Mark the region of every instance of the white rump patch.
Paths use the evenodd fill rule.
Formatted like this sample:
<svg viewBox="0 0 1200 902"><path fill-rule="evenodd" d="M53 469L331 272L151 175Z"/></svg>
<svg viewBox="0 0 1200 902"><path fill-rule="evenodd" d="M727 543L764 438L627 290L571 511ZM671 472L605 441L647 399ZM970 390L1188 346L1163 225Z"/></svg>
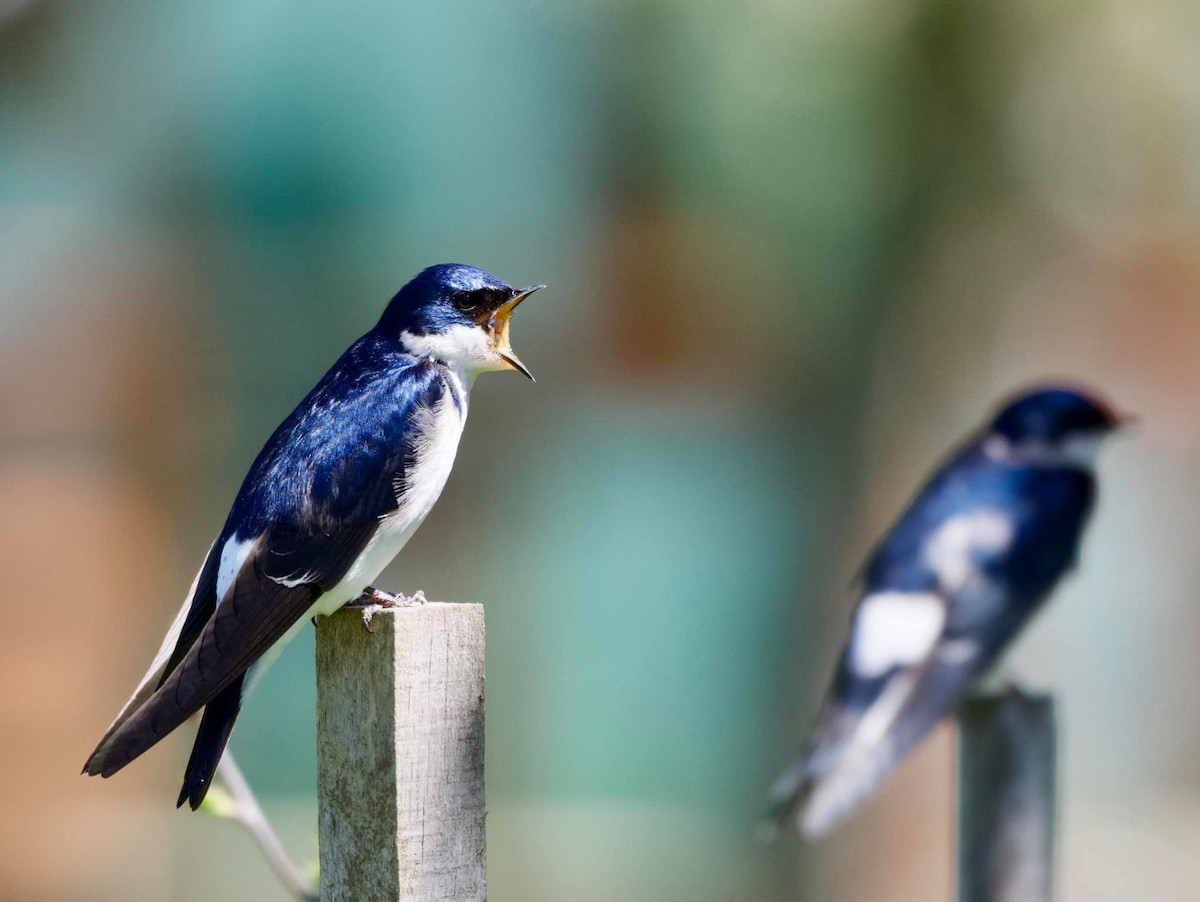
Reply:
<svg viewBox="0 0 1200 902"><path fill-rule="evenodd" d="M854 672L864 678L878 677L894 667L914 665L924 660L931 652L939 638L945 621L945 604L938 595L929 593L879 592L864 598L856 614L851 642L850 664Z"/></svg>
<svg viewBox="0 0 1200 902"><path fill-rule="evenodd" d="M216 606L221 604L257 539L239 539L236 533L226 541L221 550L216 587Z"/></svg>
<svg viewBox="0 0 1200 902"><path fill-rule="evenodd" d="M950 518L931 535L925 546L925 557L928 564L937 576L942 590L949 594L961 591L978 571L977 557L1000 553L1012 543L1014 531L1013 521L1005 512L994 508L982 508Z"/></svg>

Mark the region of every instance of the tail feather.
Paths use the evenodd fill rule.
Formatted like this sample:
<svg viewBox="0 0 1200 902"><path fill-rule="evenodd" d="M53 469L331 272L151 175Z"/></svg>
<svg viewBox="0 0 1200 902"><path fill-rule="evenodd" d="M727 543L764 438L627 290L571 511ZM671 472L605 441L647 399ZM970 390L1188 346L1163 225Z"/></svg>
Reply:
<svg viewBox="0 0 1200 902"><path fill-rule="evenodd" d="M174 668L173 656L178 653L178 644L188 620L196 616L193 612L197 601L210 604L215 582L215 562L211 545L204 562L198 571L173 622L169 628L153 661L132 695L114 719L100 740L82 773L88 773L97 755L108 743L113 736L153 695Z"/></svg>
<svg viewBox="0 0 1200 902"><path fill-rule="evenodd" d="M206 681L195 659L200 651L195 645L190 653L191 665L186 661L168 676L167 680L95 750L85 766L85 774L108 777L120 770L156 744L195 713L213 702L230 686L242 682L245 673L234 675L226 674L219 679Z"/></svg>
<svg viewBox="0 0 1200 902"><path fill-rule="evenodd" d="M872 746L852 746L846 750L845 756L834 770L811 782L796 814L798 831L805 837L813 839L825 836L874 794L902 757L891 741L884 740Z"/></svg>
<svg viewBox="0 0 1200 902"><path fill-rule="evenodd" d="M890 735L895 721L912 691L918 671L909 670L893 673L872 695L872 702L865 708L843 704L835 698L829 700L819 715L811 743L806 753L781 775L771 790L769 815L778 829L791 828L810 840L824 836L846 817L874 791L898 760Z"/></svg>
<svg viewBox="0 0 1200 902"><path fill-rule="evenodd" d="M768 808L758 827L758 832L763 839L772 840L781 832L793 827L811 788L811 770L807 756L795 760L777 779L768 793Z"/></svg>
<svg viewBox="0 0 1200 902"><path fill-rule="evenodd" d="M953 658L935 657L923 667L897 671L874 703L862 713L842 741L831 744L831 753L818 765L816 752L809 758L814 765L803 800L798 802L797 827L809 839L826 835L874 794L887 777L929 733L942 718L952 713L977 679L980 665L978 657Z"/></svg>
<svg viewBox="0 0 1200 902"><path fill-rule="evenodd" d="M100 743L86 762L83 772L88 775L110 777L154 745L195 712L198 706L188 709L180 705L176 699L173 683L169 682L166 687L156 690L135 710L121 717L120 721Z"/></svg>
<svg viewBox="0 0 1200 902"><path fill-rule="evenodd" d="M205 708L186 769L177 807L187 802L192 810L196 810L205 798L236 721L242 702L244 676L239 678L211 700Z"/></svg>

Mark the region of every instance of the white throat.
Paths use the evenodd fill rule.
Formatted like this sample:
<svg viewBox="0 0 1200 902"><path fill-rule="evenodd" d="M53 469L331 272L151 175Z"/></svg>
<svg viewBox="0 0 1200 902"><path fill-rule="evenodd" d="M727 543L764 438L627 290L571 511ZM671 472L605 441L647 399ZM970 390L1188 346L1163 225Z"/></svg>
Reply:
<svg viewBox="0 0 1200 902"><path fill-rule="evenodd" d="M505 369L506 365L493 346L484 329L475 326L455 325L442 333L419 335L407 331L400 334L401 344L407 352L415 356L437 360L449 366L455 370L468 389L481 372Z"/></svg>
<svg viewBox="0 0 1200 902"><path fill-rule="evenodd" d="M999 435L990 435L985 442L985 452L995 460L1017 466L1026 466L1040 468L1074 468L1094 473L1098 455L1104 436L1097 433L1081 433L1066 438L1056 444L1035 440L1013 443Z"/></svg>

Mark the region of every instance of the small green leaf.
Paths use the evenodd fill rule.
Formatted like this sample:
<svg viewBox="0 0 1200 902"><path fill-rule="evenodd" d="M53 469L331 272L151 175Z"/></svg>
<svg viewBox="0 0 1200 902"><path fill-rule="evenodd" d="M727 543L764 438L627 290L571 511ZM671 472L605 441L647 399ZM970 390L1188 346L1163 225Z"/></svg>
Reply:
<svg viewBox="0 0 1200 902"><path fill-rule="evenodd" d="M209 789L205 798L198 809L201 812L225 819L237 819L237 805L232 796L222 787L213 784Z"/></svg>
<svg viewBox="0 0 1200 902"><path fill-rule="evenodd" d="M298 869L309 882L311 886L315 887L319 885L320 871L320 866L319 859L313 858L309 858L300 862Z"/></svg>

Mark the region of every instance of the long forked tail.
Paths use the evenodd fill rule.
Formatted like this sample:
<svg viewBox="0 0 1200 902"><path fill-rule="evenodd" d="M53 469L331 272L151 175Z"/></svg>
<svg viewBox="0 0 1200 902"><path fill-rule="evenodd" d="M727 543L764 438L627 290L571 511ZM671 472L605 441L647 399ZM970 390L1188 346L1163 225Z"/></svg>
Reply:
<svg viewBox="0 0 1200 902"><path fill-rule="evenodd" d="M809 839L817 839L826 835L864 802L876 789L897 762L896 752L888 741L857 743L852 740L842 743L828 756L820 747L795 761L776 781L770 790L768 811L760 830L765 838L772 838L783 830L792 830Z"/></svg>
<svg viewBox="0 0 1200 902"><path fill-rule="evenodd" d="M771 789L769 815L780 829L789 828L812 840L824 836L859 806L874 790L894 765L897 759L891 735L893 725L910 694L916 678L916 671L896 673L873 695L865 708L830 699L820 713L808 749L779 778Z"/></svg>
<svg viewBox="0 0 1200 902"><path fill-rule="evenodd" d="M806 756L797 759L778 777L768 793L768 808L763 818L758 825L757 831L764 840L772 840L781 832L798 827L797 819L807 798L811 787L809 762Z"/></svg>
<svg viewBox="0 0 1200 902"><path fill-rule="evenodd" d="M223 690L206 705L186 769L177 807L187 802L192 810L196 810L204 800L232 731L242 704L244 675Z"/></svg>
<svg viewBox="0 0 1200 902"><path fill-rule="evenodd" d="M874 794L889 775L947 714L952 713L973 683L978 665L976 658L947 661L937 658L922 667L900 670L889 677L883 689L867 708L860 711L834 704L824 714L813 745L806 758L784 774L776 784L782 805L785 790L792 789L786 811L801 834L814 839L829 833Z"/></svg>
<svg viewBox="0 0 1200 902"><path fill-rule="evenodd" d="M124 723L132 717L156 692L177 662L172 660L181 651L179 644L188 626L194 621L203 622L215 603L216 560L212 554L215 543L210 548L187 593L181 607L169 628L153 661L134 692L100 739L89 763ZM194 638L194 630L188 630L190 637L183 640L185 652ZM88 773L89 766L85 766L84 773Z"/></svg>

